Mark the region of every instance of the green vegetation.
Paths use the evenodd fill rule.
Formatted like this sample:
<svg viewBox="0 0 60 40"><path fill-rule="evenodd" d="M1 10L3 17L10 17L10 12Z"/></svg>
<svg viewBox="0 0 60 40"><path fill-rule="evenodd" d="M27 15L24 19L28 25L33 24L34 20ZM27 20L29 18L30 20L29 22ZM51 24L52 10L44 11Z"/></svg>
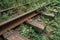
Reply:
<svg viewBox="0 0 60 40"><path fill-rule="evenodd" d="M21 10L24 13L24 12L28 12L29 10L37 9L37 8L39 8L47 3L54 1L55 3L50 5L50 6L44 8L44 10L43 11L49 14L51 13L55 15L54 18L51 17L48 17L44 15L40 15L41 18L41 21L38 22L42 22L46 24L47 24L46 27L44 31L47 31L42 33L40 32L41 30L39 30L39 32L36 32L36 30L33 27L33 26L30 25L25 25L25 24L20 25L20 34L23 35L24 37L26 37L32 40L60 40L60 0L48 0L46 1L46 0L43 0L43 1L41 0L39 2L35 2L35 0L26 0L24 1L24 0L19 0L19 1L16 1L16 0L0 0L0 4L1 6L0 6L0 10L5 9L10 7L13 7L13 6L19 6L26 3L32 2L28 5L27 6L22 6L13 10L10 10L6 12L2 12L2 13L0 13L0 22L3 22L4 21L10 19L11 17L16 17L12 15L15 15L17 13L17 14L20 13ZM50 33L49 36L47 37L47 33ZM17 12L16 10L18 10ZM10 3L8 4L8 3ZM58 11L56 12L56 11ZM46 32L48 32L46 33ZM35 3L34 2L35 2Z"/></svg>
<svg viewBox="0 0 60 40"><path fill-rule="evenodd" d="M40 15L41 19L43 23L47 24L46 27L44 31L47 31L42 33L42 35L41 32L39 33L35 31L36 29L33 28L34 27L29 25L28 27L27 25L22 25L22 26L20 26L21 27L21 33L20 34L32 40L60 40L60 5L58 5L59 3L55 3L54 5L52 4L52 5L50 5L51 8L50 9L49 8L48 9L44 9L45 10L45 12L48 12L49 9L49 13L53 13L56 16L53 18L52 17L48 17L44 15ZM55 8L58 12L53 11ZM49 33L49 36L47 37L48 33ZM56 7L57 6L57 7ZM40 21L41 22L41 21ZM40 30L39 30L40 31ZM47 32L47 33L46 33Z"/></svg>
<svg viewBox="0 0 60 40"><path fill-rule="evenodd" d="M0 0L0 9L5 9L11 7L19 6L20 4L20 6L29 2L35 2L35 0L31 1L33 0Z"/></svg>
<svg viewBox="0 0 60 40"><path fill-rule="evenodd" d="M29 3L33 3L39 0L0 0L0 10L3 9L9 8L12 7L19 6Z"/></svg>
<svg viewBox="0 0 60 40"><path fill-rule="evenodd" d="M12 18L13 11L11 10L7 12L0 13L0 22L1 22L10 18L11 16Z"/></svg>
<svg viewBox="0 0 60 40"><path fill-rule="evenodd" d="M0 22L6 21L7 20L11 18L17 16L15 15L20 15L22 13L27 12L31 10L37 9L41 7L47 3L45 0L41 1L43 0L17 0L19 1L15 0L0 0L0 6L1 4L0 9L0 10L5 9L12 7L19 6L16 8L5 12L1 12L0 14L1 18L0 16ZM25 4L28 3L30 4L23 6L23 4ZM37 3L37 1L38 1L38 2ZM16 16L13 16L14 15Z"/></svg>
<svg viewBox="0 0 60 40"><path fill-rule="evenodd" d="M38 32L35 31L35 29L33 29L33 26L30 25L22 24L22 25L20 25L20 27L17 28L17 29L14 29L20 33L20 35L23 35L24 37L27 37L28 39L31 39L31 40L43 40L47 38L44 36L44 33L43 34L39 34ZM18 31L18 29L21 29ZM20 31L20 32L19 32Z"/></svg>

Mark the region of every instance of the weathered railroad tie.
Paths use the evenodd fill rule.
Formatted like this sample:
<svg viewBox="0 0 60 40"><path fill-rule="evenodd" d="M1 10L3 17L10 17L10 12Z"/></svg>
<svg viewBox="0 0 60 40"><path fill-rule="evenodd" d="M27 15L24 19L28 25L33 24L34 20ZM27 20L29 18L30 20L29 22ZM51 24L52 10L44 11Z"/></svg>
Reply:
<svg viewBox="0 0 60 40"><path fill-rule="evenodd" d="M30 24L36 27L42 29L40 30L45 30L43 29L47 26L46 25L39 22L32 20L34 19L30 19L25 22L29 24Z"/></svg>
<svg viewBox="0 0 60 40"><path fill-rule="evenodd" d="M30 40L26 38L17 33L17 32L10 30L10 31L5 33L4 35L3 33L3 37L9 40Z"/></svg>

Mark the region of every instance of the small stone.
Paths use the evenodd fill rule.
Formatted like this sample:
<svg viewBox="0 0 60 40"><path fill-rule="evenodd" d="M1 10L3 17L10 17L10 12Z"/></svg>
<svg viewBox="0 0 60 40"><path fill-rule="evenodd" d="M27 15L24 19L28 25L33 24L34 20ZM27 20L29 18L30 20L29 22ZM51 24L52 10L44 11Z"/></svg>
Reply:
<svg viewBox="0 0 60 40"><path fill-rule="evenodd" d="M57 13L59 11L55 9L52 11Z"/></svg>

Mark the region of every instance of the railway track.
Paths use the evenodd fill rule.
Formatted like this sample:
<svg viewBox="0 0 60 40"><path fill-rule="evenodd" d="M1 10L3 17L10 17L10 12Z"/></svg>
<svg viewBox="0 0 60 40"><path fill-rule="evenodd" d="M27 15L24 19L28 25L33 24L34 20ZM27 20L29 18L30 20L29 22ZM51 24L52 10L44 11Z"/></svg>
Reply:
<svg viewBox="0 0 60 40"><path fill-rule="evenodd" d="M31 13L32 12L40 9L40 10L44 8L44 7L49 5L53 3L54 2L51 2L39 8L31 10L27 12L20 15L18 15L8 20L1 22L0 25L1 26L10 22L23 16ZM4 11L10 10L10 8L6 10ZM13 6L13 8L14 8L14 7ZM3 11L2 10L2 12L3 12Z"/></svg>
<svg viewBox="0 0 60 40"><path fill-rule="evenodd" d="M13 28L22 23L36 15L38 14L36 13L32 13L28 15L23 17L16 20L14 20L14 21L2 26L2 27L6 27L4 28L2 28L1 32L0 30L0 35L9 30Z"/></svg>
<svg viewBox="0 0 60 40"><path fill-rule="evenodd" d="M29 6L31 4L30 2L19 6L16 6L16 7L11 7L11 8L5 9L0 11L0 14L2 14L3 17L5 15L5 12L9 12L11 10L13 12L12 15L9 17L10 18L11 16L13 17L11 19L8 19L8 16L6 20L3 20L3 19L6 19L4 18L2 19L3 21L0 21L0 26L1 26L9 22L12 21L16 19L30 13L29 13L38 9L41 7L32 10L32 9L27 12L24 12L24 10L23 9L25 9L24 6L26 7L26 6ZM17 10L20 10L18 13L14 13L17 12ZM37 3L39 0L36 1L34 3ZM16 11L14 12L14 11ZM21 13L23 13L21 14ZM21 8L22 7L22 8ZM28 8L28 7L27 7ZM23 8L23 9L22 8ZM21 9L21 10L20 10ZM22 10L22 11L21 10ZM21 11L21 12L20 11ZM7 14L7 13L6 13ZM3 15L4 14L4 15ZM9 14L10 15L10 14ZM7 15L6 16L7 16Z"/></svg>
<svg viewBox="0 0 60 40"><path fill-rule="evenodd" d="M43 10L43 8L53 3L49 3L50 4L44 5L43 7L32 10L9 20L1 23L0 23L0 28L2 29L0 30L0 35L3 35L4 37L7 38L8 40L19 40L19 39L21 40L27 40L27 39L25 39L24 37L23 38L21 36L20 37L19 36L17 36L18 34L15 34L15 36L14 39L13 38L10 38L10 37L13 37L14 35L13 35L14 33L10 35L9 35L10 32L8 33L8 36L7 35L5 35L5 33L7 33L7 31L8 31L23 23L23 22L25 22L36 27L43 30L45 29L46 25L35 21L35 20L31 19L37 15L42 13L47 16L54 17L54 15L53 14L49 14L47 15L47 14L44 14L44 12L40 11ZM17 36L17 39L15 39L16 37ZM7 37L4 36L7 36ZM4 34L4 35L3 34ZM12 35L12 36L11 36ZM9 36L9 37L8 37ZM20 39L21 38L21 39Z"/></svg>

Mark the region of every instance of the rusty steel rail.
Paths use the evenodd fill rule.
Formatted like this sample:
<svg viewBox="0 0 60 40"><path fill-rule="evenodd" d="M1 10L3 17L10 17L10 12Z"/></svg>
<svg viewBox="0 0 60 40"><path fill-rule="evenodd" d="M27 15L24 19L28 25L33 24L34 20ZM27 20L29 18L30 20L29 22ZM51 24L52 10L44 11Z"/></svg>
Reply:
<svg viewBox="0 0 60 40"><path fill-rule="evenodd" d="M29 14L34 11L39 10L37 9L41 10L45 7L53 3L52 1L51 3L49 3L39 8L31 10L27 12L17 16L6 21L0 23L0 28L3 24L4 25L8 23L21 17L25 15Z"/></svg>
<svg viewBox="0 0 60 40"><path fill-rule="evenodd" d="M33 17L34 16L35 16L39 13L35 13L33 12L29 14L17 19L9 23L2 26L0 27L5 27L1 30L0 31L0 35L4 34L5 32L11 30L13 28L14 28L27 20Z"/></svg>
<svg viewBox="0 0 60 40"><path fill-rule="evenodd" d="M4 25L8 23L21 17L31 13L32 12L36 10L36 9L32 10L31 10L27 12L17 16L10 19L6 21L0 23L0 28L3 24Z"/></svg>

